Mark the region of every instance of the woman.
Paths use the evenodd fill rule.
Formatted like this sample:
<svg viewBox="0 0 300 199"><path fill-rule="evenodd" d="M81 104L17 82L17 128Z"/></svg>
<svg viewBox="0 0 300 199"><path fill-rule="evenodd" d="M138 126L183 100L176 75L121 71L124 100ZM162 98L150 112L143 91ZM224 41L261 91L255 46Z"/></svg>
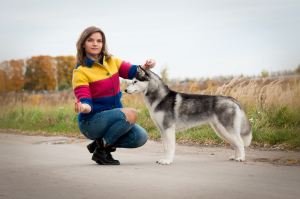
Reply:
<svg viewBox="0 0 300 199"><path fill-rule="evenodd" d="M84 30L77 42L76 68L73 71L73 77L72 82L75 95L78 100L75 104L75 112L79 113L78 118L79 129L85 137L95 141L88 145L88 149L93 155L92 160L96 161L98 164L119 165L119 161L114 159L110 153L115 151L117 147L128 148L136 148L145 144L148 138L147 133L143 128L136 124L137 118L137 111L131 108L123 108L120 100L121 97L119 77L126 79L132 79L137 72L137 65L133 65L118 58L112 56L108 51L104 32L100 29L92 26ZM146 69L153 68L156 62L152 59L148 59L142 68Z"/></svg>

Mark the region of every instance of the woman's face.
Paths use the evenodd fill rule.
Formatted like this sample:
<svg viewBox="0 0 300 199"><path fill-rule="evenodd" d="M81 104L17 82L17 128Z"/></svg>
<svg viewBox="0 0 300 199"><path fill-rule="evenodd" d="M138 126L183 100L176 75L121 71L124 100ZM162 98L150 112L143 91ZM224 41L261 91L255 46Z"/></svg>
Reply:
<svg viewBox="0 0 300 199"><path fill-rule="evenodd" d="M95 60L96 57L98 59L100 57L98 57L102 49L103 44L102 40L102 36L99 32L95 32L89 37L88 37L83 46L84 49L85 47L86 55L86 56Z"/></svg>

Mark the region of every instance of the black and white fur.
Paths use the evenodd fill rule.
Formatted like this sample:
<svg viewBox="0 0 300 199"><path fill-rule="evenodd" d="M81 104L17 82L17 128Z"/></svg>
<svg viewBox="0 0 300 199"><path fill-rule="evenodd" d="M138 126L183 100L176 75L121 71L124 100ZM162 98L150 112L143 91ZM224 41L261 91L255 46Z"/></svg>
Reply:
<svg viewBox="0 0 300 199"><path fill-rule="evenodd" d="M244 147L249 146L252 138L252 134L248 120L239 102L233 98L224 96L220 96L202 95L179 93L169 89L163 82L161 78L154 73L148 70L143 70L140 66L138 72L133 80L133 83L126 88L125 92L129 94L141 93L152 118L159 129L161 133L164 149L164 158L157 162L161 164L172 164L175 153L175 131L181 131L188 128L201 125L205 123L209 123L217 134L220 137L231 144L235 151L235 155L229 158L230 160L245 161L245 154Z"/></svg>

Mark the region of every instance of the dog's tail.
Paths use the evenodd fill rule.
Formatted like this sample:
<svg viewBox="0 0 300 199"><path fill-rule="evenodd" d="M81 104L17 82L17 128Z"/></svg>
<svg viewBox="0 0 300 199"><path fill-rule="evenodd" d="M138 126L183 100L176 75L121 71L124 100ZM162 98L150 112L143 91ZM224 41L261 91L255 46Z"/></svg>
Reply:
<svg viewBox="0 0 300 199"><path fill-rule="evenodd" d="M250 144L252 139L252 133L249 122L246 115L244 113L242 118L241 131L241 136L243 140L245 148L246 146L247 148Z"/></svg>

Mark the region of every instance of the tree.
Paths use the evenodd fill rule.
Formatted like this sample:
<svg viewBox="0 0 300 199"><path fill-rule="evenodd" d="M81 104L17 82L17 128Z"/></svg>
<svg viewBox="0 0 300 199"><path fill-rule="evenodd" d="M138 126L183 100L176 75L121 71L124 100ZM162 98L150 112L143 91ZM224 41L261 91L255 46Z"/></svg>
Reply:
<svg viewBox="0 0 300 199"><path fill-rule="evenodd" d="M264 69L261 73L261 77L264 78L270 77L269 76L269 72L265 70Z"/></svg>
<svg viewBox="0 0 300 199"><path fill-rule="evenodd" d="M27 60L26 63L26 72L25 74L26 78L25 89L28 90L53 90L57 88L56 77L56 63L54 58L49 56L37 56Z"/></svg>
<svg viewBox="0 0 300 199"><path fill-rule="evenodd" d="M58 56L56 57L57 69L57 77L59 90L71 88L72 86L72 74L73 70L75 67L75 57L73 56Z"/></svg>
<svg viewBox="0 0 300 199"><path fill-rule="evenodd" d="M1 61L0 68L0 92L3 93L8 92L9 90L9 81L6 71L9 65L9 62L7 61L3 61L2 63Z"/></svg>
<svg viewBox="0 0 300 199"><path fill-rule="evenodd" d="M4 71L0 69L0 93L4 93L8 91L7 81L5 80L7 80L7 76L5 72L6 71Z"/></svg>
<svg viewBox="0 0 300 199"><path fill-rule="evenodd" d="M24 72L23 74L24 68L24 60L12 60L10 61L9 62L9 66L7 69L7 73L6 71L9 81L9 91L21 91L24 85L25 79Z"/></svg>

